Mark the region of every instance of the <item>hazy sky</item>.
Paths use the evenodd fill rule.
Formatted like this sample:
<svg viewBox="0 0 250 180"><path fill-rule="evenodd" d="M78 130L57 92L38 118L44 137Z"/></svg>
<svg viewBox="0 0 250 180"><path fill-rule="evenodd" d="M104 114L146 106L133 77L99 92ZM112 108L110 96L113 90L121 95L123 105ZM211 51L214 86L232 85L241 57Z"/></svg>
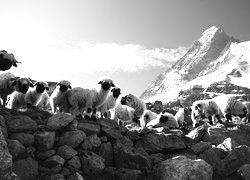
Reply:
<svg viewBox="0 0 250 180"><path fill-rule="evenodd" d="M94 86L102 75L107 75L113 78L116 84L121 87L123 91L131 92L140 95L160 73L166 70L183 54L193 41L199 38L204 30L214 25L223 28L227 34L244 41L250 40L250 0L245 0L1 0L1 10L0 49L4 49L14 54L17 60L22 62L19 66L10 70L14 74L40 80L57 81L64 79L70 80L74 86L80 86L89 87Z"/></svg>

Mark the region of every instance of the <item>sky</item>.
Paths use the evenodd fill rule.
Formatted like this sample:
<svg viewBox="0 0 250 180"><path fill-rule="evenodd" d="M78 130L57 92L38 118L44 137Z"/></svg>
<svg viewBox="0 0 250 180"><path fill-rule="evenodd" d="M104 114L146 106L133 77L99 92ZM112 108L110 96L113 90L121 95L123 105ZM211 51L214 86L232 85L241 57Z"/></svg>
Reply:
<svg viewBox="0 0 250 180"><path fill-rule="evenodd" d="M250 41L250 0L244 0L121 0L1 0L1 9L0 48L14 54L17 60L22 62L16 68L12 67L9 71L17 76L28 77L37 80L54 81L67 80L71 81L73 88L77 86L90 88L96 86L102 76L109 76L114 80L114 84L122 89L122 92L129 92L139 96L151 83L158 75L172 66L202 34L206 29L212 26L222 27L227 34L243 41Z"/></svg>

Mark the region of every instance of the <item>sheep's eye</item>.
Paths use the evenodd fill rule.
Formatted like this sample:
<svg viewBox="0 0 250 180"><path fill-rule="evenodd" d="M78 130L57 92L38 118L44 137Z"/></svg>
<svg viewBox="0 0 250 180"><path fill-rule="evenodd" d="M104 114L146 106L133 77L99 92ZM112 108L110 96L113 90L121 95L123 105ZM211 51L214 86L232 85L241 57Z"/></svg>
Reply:
<svg viewBox="0 0 250 180"><path fill-rule="evenodd" d="M132 100L132 98L128 96L127 95L127 99L130 103Z"/></svg>

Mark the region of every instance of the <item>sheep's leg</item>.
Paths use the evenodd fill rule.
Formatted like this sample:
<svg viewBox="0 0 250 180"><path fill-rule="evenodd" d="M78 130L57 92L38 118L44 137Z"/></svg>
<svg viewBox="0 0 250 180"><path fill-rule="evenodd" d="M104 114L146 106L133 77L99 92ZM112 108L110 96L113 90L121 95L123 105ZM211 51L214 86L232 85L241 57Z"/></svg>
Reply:
<svg viewBox="0 0 250 180"><path fill-rule="evenodd" d="M227 122L232 121L232 115L230 113L226 113L225 118L226 116L226 120Z"/></svg>
<svg viewBox="0 0 250 180"><path fill-rule="evenodd" d="M93 108L93 113L92 111L91 119L95 121L97 120L96 115L96 108Z"/></svg>
<svg viewBox="0 0 250 180"><path fill-rule="evenodd" d="M85 120L86 119L90 119L91 117L92 108L88 107L85 114L84 115Z"/></svg>
<svg viewBox="0 0 250 180"><path fill-rule="evenodd" d="M108 113L106 112L103 113L104 118L107 118L108 117Z"/></svg>
<svg viewBox="0 0 250 180"><path fill-rule="evenodd" d="M213 120L212 116L208 116L209 124L213 125L214 124L215 124L214 120Z"/></svg>
<svg viewBox="0 0 250 180"><path fill-rule="evenodd" d="M222 124L222 122L221 118L219 114L217 114L215 115L218 122Z"/></svg>
<svg viewBox="0 0 250 180"><path fill-rule="evenodd" d="M3 107L5 107L6 106L7 96L1 96L1 97L3 101Z"/></svg>

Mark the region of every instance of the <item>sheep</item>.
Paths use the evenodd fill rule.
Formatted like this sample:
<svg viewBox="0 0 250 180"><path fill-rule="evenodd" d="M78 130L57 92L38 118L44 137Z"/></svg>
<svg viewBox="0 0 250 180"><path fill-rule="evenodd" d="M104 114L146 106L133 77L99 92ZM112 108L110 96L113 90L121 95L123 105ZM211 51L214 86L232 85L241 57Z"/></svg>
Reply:
<svg viewBox="0 0 250 180"><path fill-rule="evenodd" d="M232 115L237 116L239 116L242 120L242 118L246 117L247 113L247 108L242 102L237 100L235 96L231 95L223 95L212 98L214 99L212 100L215 101L219 107L224 117L225 117L227 122L232 121Z"/></svg>
<svg viewBox="0 0 250 180"><path fill-rule="evenodd" d="M1 50L0 53L0 69L1 71L5 71L11 68L12 66L17 67L17 63L21 63L19 62L15 59L15 58L13 54L9 54L7 51L3 50Z"/></svg>
<svg viewBox="0 0 250 180"><path fill-rule="evenodd" d="M61 112L63 111L68 112L68 108L69 106L67 101L66 92L70 89L72 89L71 84L70 82L66 80L63 80L56 84L56 88L55 89L51 95L50 98L50 102L52 110L53 114L54 113L58 110Z"/></svg>
<svg viewBox="0 0 250 180"><path fill-rule="evenodd" d="M25 94L22 93L17 91L14 91L12 94L8 95L6 105L6 107L10 109L19 110L23 108L26 108L25 98Z"/></svg>
<svg viewBox="0 0 250 180"><path fill-rule="evenodd" d="M118 98L121 93L121 89L117 87L114 87L109 94L109 97L108 95L107 99L104 104L100 106L97 110L102 114L100 115L106 117L104 118L109 118L110 118L110 116L108 117L109 112L109 110L114 108L116 104L116 102Z"/></svg>
<svg viewBox="0 0 250 180"><path fill-rule="evenodd" d="M49 90L48 83L43 81L40 81L35 83L33 88L29 88L29 89L25 96L25 101L27 108L29 108L36 109L41 101L44 99L42 99L44 92L45 94L45 90Z"/></svg>
<svg viewBox="0 0 250 180"><path fill-rule="evenodd" d="M45 110L47 110L51 109L50 99L49 95L45 90L44 93L43 92L40 100L38 104L37 103L37 108Z"/></svg>
<svg viewBox="0 0 250 180"><path fill-rule="evenodd" d="M146 125L147 124L152 120L156 119L158 115L158 114L150 110L145 110L143 114L142 119L140 120L142 123L142 127L145 127Z"/></svg>
<svg viewBox="0 0 250 180"><path fill-rule="evenodd" d="M193 122L193 127L195 127L199 126L200 122L200 120L204 118L208 118L210 124L214 124L218 122L220 123L222 122L220 117L221 113L220 109L216 102L210 99L206 99L208 100L198 100L193 102L192 107L191 118Z"/></svg>
<svg viewBox="0 0 250 180"><path fill-rule="evenodd" d="M8 95L12 94L15 90L24 94L28 91L29 87L33 87L33 84L29 78L23 78L17 77L9 72L7 73L0 74L0 95L3 101L3 105L5 108L7 97Z"/></svg>
<svg viewBox="0 0 250 180"><path fill-rule="evenodd" d="M243 101L242 103L246 106L247 110L247 114L245 119L246 121L247 123L247 120L250 124L250 102L248 101Z"/></svg>
<svg viewBox="0 0 250 180"><path fill-rule="evenodd" d="M179 127L178 123L173 114L166 112L168 111L163 110L160 114L158 114L157 118L152 120L148 123L147 124L146 126L149 127L161 126L165 126L171 129L175 129L179 128Z"/></svg>
<svg viewBox="0 0 250 180"><path fill-rule="evenodd" d="M117 102L113 110L114 113L113 117L110 118L119 124L124 125L125 125L129 123L131 123L134 118L134 110L135 112L134 108L132 108L126 105L123 105L119 102Z"/></svg>
<svg viewBox="0 0 250 180"><path fill-rule="evenodd" d="M142 121L142 117L144 113L144 112L146 109L146 105L143 100L142 100L136 96L130 93L126 93L122 96L121 100L121 104L124 105L126 105L130 107L134 108L135 112L134 110L134 118L133 120L134 122L142 127L144 126L144 122Z"/></svg>
<svg viewBox="0 0 250 180"><path fill-rule="evenodd" d="M97 84L101 84L99 88L94 88L90 89L78 87L74 88L66 93L70 108L69 109L70 113L77 116L77 117L81 117L84 112L85 112L85 118L90 118L91 116L91 111L92 113L92 118L96 120L96 109L100 107L106 100L109 93L111 89L111 87L115 87L114 83L113 85L113 80L109 78L104 78Z"/></svg>

